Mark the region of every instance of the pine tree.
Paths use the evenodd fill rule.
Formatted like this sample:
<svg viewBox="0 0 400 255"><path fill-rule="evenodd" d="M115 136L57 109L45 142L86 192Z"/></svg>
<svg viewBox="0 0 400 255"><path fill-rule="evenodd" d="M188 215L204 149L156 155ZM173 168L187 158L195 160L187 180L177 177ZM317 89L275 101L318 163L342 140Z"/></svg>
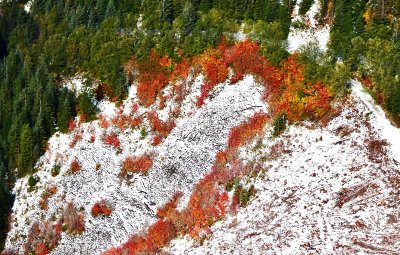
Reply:
<svg viewBox="0 0 400 255"><path fill-rule="evenodd" d="M33 140L32 131L28 124L24 124L21 129L20 139L19 144L19 151L20 149L18 164L19 168L18 175L22 176L28 173L32 173L33 171Z"/></svg>
<svg viewBox="0 0 400 255"><path fill-rule="evenodd" d="M107 18L115 16L116 12L116 8L114 2L114 0L109 0L107 6L105 16Z"/></svg>
<svg viewBox="0 0 400 255"><path fill-rule="evenodd" d="M162 0L161 5L161 21L164 22L172 23L174 20L174 15L173 4L172 0Z"/></svg>
<svg viewBox="0 0 400 255"><path fill-rule="evenodd" d="M183 34L186 36L190 34L193 30L196 24L197 18L197 14L194 8L192 1L188 0L186 3L182 13L184 25L183 23Z"/></svg>

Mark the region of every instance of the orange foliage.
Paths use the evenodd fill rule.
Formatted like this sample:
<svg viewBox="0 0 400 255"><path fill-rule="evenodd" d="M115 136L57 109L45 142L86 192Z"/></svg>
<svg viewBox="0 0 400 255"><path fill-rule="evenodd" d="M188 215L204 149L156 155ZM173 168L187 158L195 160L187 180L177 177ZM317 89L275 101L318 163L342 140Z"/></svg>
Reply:
<svg viewBox="0 0 400 255"><path fill-rule="evenodd" d="M155 146L159 145L162 141L162 137L159 135L155 135L157 136L153 136L152 141L152 145Z"/></svg>
<svg viewBox="0 0 400 255"><path fill-rule="evenodd" d="M174 226L170 221L158 220L157 222L150 226L148 231L145 237L139 236L134 236L128 240L125 244L118 248L112 248L104 253L102 255L112 255L135 254L152 254L156 253L159 249L167 244L176 234Z"/></svg>
<svg viewBox="0 0 400 255"><path fill-rule="evenodd" d="M170 201L166 203L163 207L157 209L157 216L160 218L170 218L176 208L180 198L184 195L183 194L182 192L178 192L173 195L173 196L170 200Z"/></svg>
<svg viewBox="0 0 400 255"><path fill-rule="evenodd" d="M280 85L272 90L270 101L271 108L275 115L280 113L284 113L290 122L294 122L302 120L305 118L317 118L321 117L331 109L330 105L331 93L327 87L320 82L313 84L306 82L303 73L304 67L298 64L295 55L290 57L284 62L282 67L283 75L282 81Z"/></svg>
<svg viewBox="0 0 400 255"><path fill-rule="evenodd" d="M175 126L175 122L173 121L168 121L164 122L161 120L159 118L156 112L155 111L151 111L147 113L147 115L148 119L153 130L154 130L164 137L167 137L168 135Z"/></svg>
<svg viewBox="0 0 400 255"><path fill-rule="evenodd" d="M265 124L269 117L264 113L260 111L254 115L248 120L242 123L238 126L234 128L232 128L229 135L228 146L231 148L236 148L242 145L253 138L258 133L262 130Z"/></svg>
<svg viewBox="0 0 400 255"><path fill-rule="evenodd" d="M244 74L250 74L261 75L263 72L267 64L267 60L260 54L259 49L259 45L255 42L247 41L243 41L227 49L224 53L224 60L228 65L232 65L233 69L234 69L235 73L236 80L240 80Z"/></svg>
<svg viewBox="0 0 400 255"><path fill-rule="evenodd" d="M99 124L103 129L107 129L109 126L107 119L103 115L99 115Z"/></svg>
<svg viewBox="0 0 400 255"><path fill-rule="evenodd" d="M178 80L179 78L186 79L188 76L190 68L191 62L189 59L185 58L184 58L178 63L176 63L173 71L171 76L171 80L174 81Z"/></svg>
<svg viewBox="0 0 400 255"><path fill-rule="evenodd" d="M146 241L150 252L154 252L156 251L161 247L165 245L175 236L176 232L176 231L173 224L169 221L165 221L160 219L154 224L149 228Z"/></svg>
<svg viewBox="0 0 400 255"><path fill-rule="evenodd" d="M77 143L82 140L82 135L77 133L78 134L75 134L71 142L70 143L70 148L74 148Z"/></svg>
<svg viewBox="0 0 400 255"><path fill-rule="evenodd" d="M110 133L112 134L105 134L103 137L103 141L108 145L116 147L114 148L119 148L120 146L120 142L118 136L114 133Z"/></svg>
<svg viewBox="0 0 400 255"><path fill-rule="evenodd" d="M36 248L35 250L35 254L38 255L48 255L49 253L49 251L44 243L40 243Z"/></svg>
<svg viewBox="0 0 400 255"><path fill-rule="evenodd" d="M140 103L146 106L152 105L156 100L157 95L168 82L169 80L169 70L161 64L165 64L161 57L153 50L149 59L150 60L142 61L139 65L139 84L137 88L137 93Z"/></svg>
<svg viewBox="0 0 400 255"><path fill-rule="evenodd" d="M222 51L221 49L212 50L212 49L208 50L199 57L196 62L200 64L205 74L206 74L207 80L202 86L201 91L201 95L197 99L197 104L196 102L197 107L201 107L204 103L205 99L214 87L219 83L225 81L228 76L229 72L228 66L224 59L220 58Z"/></svg>
<svg viewBox="0 0 400 255"><path fill-rule="evenodd" d="M146 175L149 169L152 167L153 163L153 159L148 155L141 155L143 156L135 157L128 157L124 160L122 170L125 172L138 173L142 173Z"/></svg>
<svg viewBox="0 0 400 255"><path fill-rule="evenodd" d="M76 158L71 162L70 166L70 170L72 173L76 173L81 170L81 166L77 160Z"/></svg>

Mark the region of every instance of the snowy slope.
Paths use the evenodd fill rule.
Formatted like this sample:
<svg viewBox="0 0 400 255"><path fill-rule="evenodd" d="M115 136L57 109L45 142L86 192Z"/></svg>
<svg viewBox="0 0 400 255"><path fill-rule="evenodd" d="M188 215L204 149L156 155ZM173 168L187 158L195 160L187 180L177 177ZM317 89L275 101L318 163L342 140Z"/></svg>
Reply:
<svg viewBox="0 0 400 255"><path fill-rule="evenodd" d="M56 134L50 139L49 149L38 163L40 181L36 191L28 192L27 178L19 180L15 186L16 200L13 209L12 228L8 236L6 248L21 250L31 225L36 221L58 218L67 202L72 201L76 207L84 209L85 221L85 232L81 235L70 235L63 233L59 245L51 254L98 254L113 245L118 245L127 240L132 234L139 233L155 220L155 209L169 200L176 191L184 191L187 198L194 186L210 168L216 152L225 147L229 130L258 111L267 109L262 100L263 90L255 82L251 75L234 85L222 84L215 88L204 106L200 109L194 108L194 100L202 81L202 75L191 83L192 91L186 99L182 108L183 116L178 120L175 128L163 143L155 147L151 146L150 138L140 139L140 129L127 129L122 132L111 126L107 131L99 125L99 121L83 124L69 134ZM118 177L123 160L130 155L141 155L145 153L153 155L154 163L147 176L134 174L129 184ZM111 216L94 218L90 213L92 205L103 199L112 204ZM105 144L100 138L105 131L118 133L121 144L121 151ZM47 211L41 210L37 203L48 186L57 186L57 191L49 200L49 207ZM101 102L102 115L111 117L117 110L114 104L109 102ZM68 172L69 166L74 158L82 165L82 170L74 174ZM135 89L133 88L123 110L128 112L132 102L136 102ZM61 165L61 173L53 178L50 173L51 169L56 163ZM82 138L72 149L70 144L77 134L81 134ZM145 113L146 109L139 108L138 114ZM97 138L94 142L89 141L93 135ZM96 164L101 164L100 170L96 170ZM166 115L160 111L160 116ZM193 110L193 114L187 113Z"/></svg>
<svg viewBox="0 0 400 255"><path fill-rule="evenodd" d="M353 82L353 93L344 105L342 111L325 126L305 122L291 127L278 139L271 139L267 133L263 141L263 148L255 151L250 148L242 154L243 158L251 161L264 162L263 167L266 172L253 180L257 193L248 206L240 209L237 215L229 217L213 226L211 236L201 245L186 238L174 241L165 251L172 254L397 254L400 250L400 206L398 202L400 197L400 164L394 152L398 153L400 139L394 140L400 129L392 129L382 115L380 108L372 104L369 96L360 90L359 83ZM393 142L395 146L390 146L386 138ZM393 132L389 138L387 130Z"/></svg>
<svg viewBox="0 0 400 255"><path fill-rule="evenodd" d="M290 52L294 52L303 46L307 45L309 43L314 42L318 44L319 48L323 51L327 50L327 45L329 41L330 27L327 23L325 26L319 26L316 20L316 15L319 13L320 7L319 1L315 1L308 12L303 17L298 14L299 7L302 0L298 0L295 7L292 20L292 24L298 22L305 24L308 26L304 29L291 27L289 32L288 39L288 46L287 50Z"/></svg>

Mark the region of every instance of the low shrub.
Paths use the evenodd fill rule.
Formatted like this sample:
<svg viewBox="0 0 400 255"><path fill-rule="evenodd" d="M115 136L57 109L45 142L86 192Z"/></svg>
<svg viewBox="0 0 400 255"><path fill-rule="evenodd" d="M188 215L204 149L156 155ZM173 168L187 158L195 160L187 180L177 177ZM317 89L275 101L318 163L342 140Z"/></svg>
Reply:
<svg viewBox="0 0 400 255"><path fill-rule="evenodd" d="M103 136L103 140L105 144L112 146L118 149L120 148L120 141L117 135L118 134L112 133L110 134L106 134Z"/></svg>
<svg viewBox="0 0 400 255"><path fill-rule="evenodd" d="M148 155L141 155L143 156L135 157L128 157L124 160L122 168L122 172L125 173L141 173L145 175L147 175L149 169L152 167L153 163L153 159Z"/></svg>
<svg viewBox="0 0 400 255"><path fill-rule="evenodd" d="M70 234L79 234L83 233L85 227L84 220L84 215L83 213L79 213L73 203L69 202L65 208L64 209L62 214L62 218L63 228Z"/></svg>
<svg viewBox="0 0 400 255"><path fill-rule="evenodd" d="M107 205L104 200L100 202L97 202L92 206L91 213L93 217L96 217L101 215L108 216L110 215L112 211L111 210Z"/></svg>
<svg viewBox="0 0 400 255"><path fill-rule="evenodd" d="M276 137L280 135L286 128L286 118L285 114L279 114L275 119L273 123L273 129L272 133L273 137Z"/></svg>
<svg viewBox="0 0 400 255"><path fill-rule="evenodd" d="M57 176L60 172L61 168L61 166L57 164L56 164L52 167L51 172L51 176L53 177Z"/></svg>
<svg viewBox="0 0 400 255"><path fill-rule="evenodd" d="M70 170L73 174L79 172L81 170L81 166L75 157L74 159L71 163L70 166Z"/></svg>

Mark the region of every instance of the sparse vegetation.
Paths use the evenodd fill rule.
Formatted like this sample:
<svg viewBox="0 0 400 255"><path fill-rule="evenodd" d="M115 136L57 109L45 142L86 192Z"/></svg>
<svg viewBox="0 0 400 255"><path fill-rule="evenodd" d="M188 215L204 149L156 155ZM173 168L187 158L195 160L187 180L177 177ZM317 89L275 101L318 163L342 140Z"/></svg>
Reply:
<svg viewBox="0 0 400 255"><path fill-rule="evenodd" d="M52 177L56 177L55 176L59 175L61 168L61 166L57 164L56 164L52 167L51 172Z"/></svg>

